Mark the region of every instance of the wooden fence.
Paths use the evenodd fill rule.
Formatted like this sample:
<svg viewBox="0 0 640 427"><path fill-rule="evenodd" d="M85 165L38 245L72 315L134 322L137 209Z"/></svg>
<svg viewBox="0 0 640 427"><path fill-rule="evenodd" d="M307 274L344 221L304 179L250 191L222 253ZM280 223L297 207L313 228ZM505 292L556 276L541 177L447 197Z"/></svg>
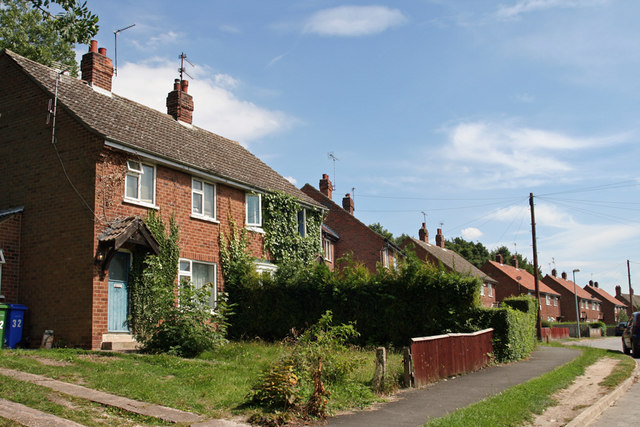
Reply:
<svg viewBox="0 0 640 427"><path fill-rule="evenodd" d="M541 330L542 340L548 340L565 339L570 337L570 332L568 327L552 327L554 328L543 327Z"/></svg>
<svg viewBox="0 0 640 427"><path fill-rule="evenodd" d="M491 362L493 355L493 328L473 333L459 334L450 334L418 338L412 338L411 351L412 370L414 386L419 387L440 379L463 373L481 369Z"/></svg>

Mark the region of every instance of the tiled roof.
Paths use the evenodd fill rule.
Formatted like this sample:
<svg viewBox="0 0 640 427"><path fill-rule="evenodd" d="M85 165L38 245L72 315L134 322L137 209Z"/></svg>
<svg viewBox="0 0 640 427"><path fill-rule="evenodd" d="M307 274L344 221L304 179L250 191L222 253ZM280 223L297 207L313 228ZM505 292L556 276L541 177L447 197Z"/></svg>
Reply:
<svg viewBox="0 0 640 427"><path fill-rule="evenodd" d="M487 261L496 268L500 270L516 283L519 282L521 286L532 292L535 292L535 278L527 271L523 269L519 269L507 264L501 264L495 261ZM540 280L539 281L538 285L540 292L555 295L561 295L549 287ZM516 279L520 276L520 280Z"/></svg>
<svg viewBox="0 0 640 427"><path fill-rule="evenodd" d="M615 305L622 306L626 306L626 304L625 303L620 301L602 289L598 287L586 285L584 289L589 293L593 292L597 294L601 300L605 300Z"/></svg>
<svg viewBox="0 0 640 427"><path fill-rule="evenodd" d="M143 156L147 154L178 163L257 190L281 191L294 196L313 206L319 206L316 202L305 194L238 143L198 127L183 125L170 116L115 94L108 96L94 91L85 81L62 74L58 89L58 105L62 107L89 129L109 141L137 151ZM53 98L55 90L57 71L5 49L0 56L5 55L10 58L29 76ZM172 82L167 82L167 94Z"/></svg>
<svg viewBox="0 0 640 427"><path fill-rule="evenodd" d="M409 238L412 244L423 249L440 261L449 269L476 277L480 278L483 282L487 282L497 284L498 282L480 270L455 251L444 248L410 237Z"/></svg>
<svg viewBox="0 0 640 427"><path fill-rule="evenodd" d="M557 277L550 275L546 275L545 279L556 283L564 288L573 294L574 292L574 287L575 287L577 296L580 298L590 300L601 301L579 286L575 286L574 282Z"/></svg>
<svg viewBox="0 0 640 427"><path fill-rule="evenodd" d="M338 210L345 211L344 208L336 203L331 199L311 185L307 183L300 189L307 194L311 193L315 197L310 196L311 197L323 206L330 211L333 210ZM352 215L351 216L354 221L360 225L361 225L362 229L378 237L383 242L393 249L396 252L401 254L403 253L402 249L386 238L372 229Z"/></svg>

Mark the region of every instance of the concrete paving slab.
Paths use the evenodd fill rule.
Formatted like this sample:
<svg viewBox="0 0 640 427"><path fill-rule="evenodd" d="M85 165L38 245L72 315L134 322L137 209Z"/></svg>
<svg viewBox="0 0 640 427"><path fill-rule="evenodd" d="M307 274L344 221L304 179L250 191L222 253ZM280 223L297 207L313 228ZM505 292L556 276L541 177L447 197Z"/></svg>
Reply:
<svg viewBox="0 0 640 427"><path fill-rule="evenodd" d="M17 422L25 426L32 427L43 427L47 426L62 427L72 427L77 426L81 427L84 425L36 410L21 404L0 398L0 414L3 418Z"/></svg>
<svg viewBox="0 0 640 427"><path fill-rule="evenodd" d="M138 414L159 418L166 421L177 423L194 423L204 421L204 417L200 415L154 404L139 401L95 390L85 387L56 380L41 376L5 368L0 368L0 375L7 376L22 381L29 382L55 390L66 394L100 403L105 405L117 407Z"/></svg>

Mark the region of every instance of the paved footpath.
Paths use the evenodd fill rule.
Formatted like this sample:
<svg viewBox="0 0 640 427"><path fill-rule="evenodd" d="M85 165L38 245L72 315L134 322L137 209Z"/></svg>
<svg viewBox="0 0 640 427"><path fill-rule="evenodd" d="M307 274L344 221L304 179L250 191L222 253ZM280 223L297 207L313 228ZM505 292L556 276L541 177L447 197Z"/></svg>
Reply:
<svg viewBox="0 0 640 427"><path fill-rule="evenodd" d="M337 416L326 420L326 426L421 426L431 418L437 418L501 392L511 387L540 376L572 360L581 354L581 350L555 347L539 347L528 360L488 368L434 384L426 388L407 391L398 395L399 400L381 405L378 409Z"/></svg>

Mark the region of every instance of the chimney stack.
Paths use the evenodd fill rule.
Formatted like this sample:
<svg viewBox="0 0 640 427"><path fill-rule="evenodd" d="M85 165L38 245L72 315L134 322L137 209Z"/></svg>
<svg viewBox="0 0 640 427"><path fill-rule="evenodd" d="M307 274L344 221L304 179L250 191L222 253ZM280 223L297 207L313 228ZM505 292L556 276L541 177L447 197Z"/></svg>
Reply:
<svg viewBox="0 0 640 427"><path fill-rule="evenodd" d="M497 255L496 253L496 262L497 262L502 265L503 263L504 265L504 260L502 254L498 253Z"/></svg>
<svg viewBox="0 0 640 427"><path fill-rule="evenodd" d="M557 270L554 268L551 273L553 277L556 277L557 275Z"/></svg>
<svg viewBox="0 0 640 427"><path fill-rule="evenodd" d="M419 230L419 240L424 242L427 243L428 243L428 236L429 238L428 231L426 225L423 221L422 226Z"/></svg>
<svg viewBox="0 0 640 427"><path fill-rule="evenodd" d="M616 298L621 297L621 286L617 285L616 287L615 285L616 297Z"/></svg>
<svg viewBox="0 0 640 427"><path fill-rule="evenodd" d="M566 272L562 272L561 277L563 278L561 279L567 280L567 274Z"/></svg>
<svg viewBox="0 0 640 427"><path fill-rule="evenodd" d="M320 192L330 199L332 199L332 196L333 186L329 178L328 174L324 174L323 173L322 178L319 182L319 186Z"/></svg>
<svg viewBox="0 0 640 427"><path fill-rule="evenodd" d="M597 281L595 283L594 281L594 286L595 288L599 288L599 285Z"/></svg>
<svg viewBox="0 0 640 427"><path fill-rule="evenodd" d="M518 259L516 255L513 255L512 258L511 262L512 266L518 269Z"/></svg>
<svg viewBox="0 0 640 427"><path fill-rule="evenodd" d="M435 238L436 242L436 246L443 248L445 247L445 239L442 233L442 229L438 228L437 231L436 237Z"/></svg>
<svg viewBox="0 0 640 427"><path fill-rule="evenodd" d="M593 280L589 280L589 286L593 287L594 284Z"/></svg>
<svg viewBox="0 0 640 427"><path fill-rule="evenodd" d="M177 120L185 123L192 124L192 116L194 108L194 105L192 96L188 94L188 88L189 82L186 80L175 79L173 91L169 92L166 101L167 113Z"/></svg>
<svg viewBox="0 0 640 427"><path fill-rule="evenodd" d="M354 209L354 202L349 193L347 193L343 199L342 202L342 207L352 215L353 215Z"/></svg>
<svg viewBox="0 0 640 427"><path fill-rule="evenodd" d="M112 78L114 73L112 60L106 56L106 49L102 48L98 49L97 41L93 40L90 43L89 52L83 55L81 62L81 78L92 86L111 92L112 86Z"/></svg>

